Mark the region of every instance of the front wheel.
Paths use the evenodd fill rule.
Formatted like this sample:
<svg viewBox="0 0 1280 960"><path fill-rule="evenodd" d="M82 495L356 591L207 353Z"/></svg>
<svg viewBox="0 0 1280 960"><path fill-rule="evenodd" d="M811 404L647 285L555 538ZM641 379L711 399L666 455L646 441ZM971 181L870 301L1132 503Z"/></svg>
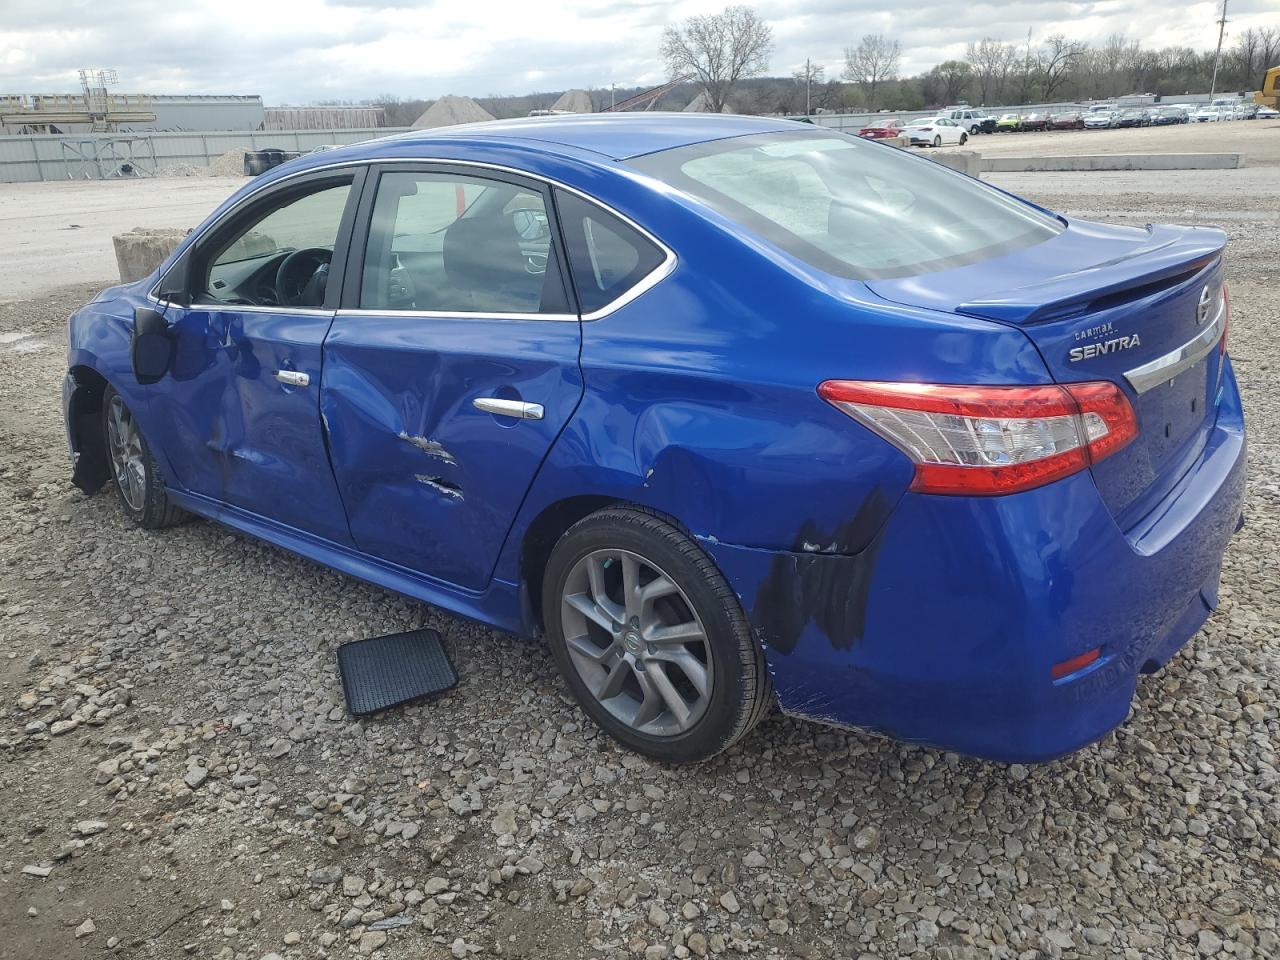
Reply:
<svg viewBox="0 0 1280 960"><path fill-rule="evenodd" d="M125 512L134 523L145 529L156 529L172 525L187 517L183 510L169 502L158 467L131 411L121 396L109 385L103 396L103 425L105 444L109 457L112 479Z"/></svg>
<svg viewBox="0 0 1280 960"><path fill-rule="evenodd" d="M963 146L967 143L968 139L968 134L962 133L959 141L959 145Z"/></svg>
<svg viewBox="0 0 1280 960"><path fill-rule="evenodd" d="M941 147L942 143L942 139L940 135L935 135L932 142L932 146L935 148Z"/></svg>
<svg viewBox="0 0 1280 960"><path fill-rule="evenodd" d="M708 556L693 539L662 518L640 510L609 508L591 515L568 530L553 551L544 577L543 608L550 646L564 680L583 708L604 730L629 749L666 762L697 762L713 756L742 739L757 723L773 700L762 651L732 590Z"/></svg>

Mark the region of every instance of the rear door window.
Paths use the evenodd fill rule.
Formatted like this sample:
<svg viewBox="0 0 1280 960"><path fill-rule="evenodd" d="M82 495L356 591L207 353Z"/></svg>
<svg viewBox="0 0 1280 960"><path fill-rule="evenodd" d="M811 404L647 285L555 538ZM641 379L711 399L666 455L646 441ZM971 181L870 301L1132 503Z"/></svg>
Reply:
<svg viewBox="0 0 1280 960"><path fill-rule="evenodd" d="M361 277L359 304L361 309L459 314L560 314L568 309L551 233L545 194L533 186L454 173L394 171L381 174L373 207Z"/></svg>
<svg viewBox="0 0 1280 960"><path fill-rule="evenodd" d="M666 261L666 252L635 228L597 205L564 190L556 190L556 202L565 236L569 264L583 314L591 314L603 309L632 291Z"/></svg>

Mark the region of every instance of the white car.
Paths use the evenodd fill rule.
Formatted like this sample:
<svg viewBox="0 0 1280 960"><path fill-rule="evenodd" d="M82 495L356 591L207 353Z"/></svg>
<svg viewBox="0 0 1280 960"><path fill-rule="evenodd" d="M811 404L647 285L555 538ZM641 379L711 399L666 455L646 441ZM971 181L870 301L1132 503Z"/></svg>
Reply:
<svg viewBox="0 0 1280 960"><path fill-rule="evenodd" d="M1258 110L1255 116L1256 119L1272 119L1280 117L1280 110L1262 105Z"/></svg>
<svg viewBox="0 0 1280 960"><path fill-rule="evenodd" d="M911 146L919 145L939 147L945 145L964 145L969 137L967 130L959 122L946 117L931 118L913 121L903 128L902 134Z"/></svg>
<svg viewBox="0 0 1280 960"><path fill-rule="evenodd" d="M1084 116L1084 125L1086 129L1106 129L1112 127L1115 121L1116 114L1111 111L1105 110L1093 110Z"/></svg>
<svg viewBox="0 0 1280 960"><path fill-rule="evenodd" d="M1217 122L1224 119L1217 108L1203 108L1194 112L1190 118L1192 122L1200 123L1207 122Z"/></svg>

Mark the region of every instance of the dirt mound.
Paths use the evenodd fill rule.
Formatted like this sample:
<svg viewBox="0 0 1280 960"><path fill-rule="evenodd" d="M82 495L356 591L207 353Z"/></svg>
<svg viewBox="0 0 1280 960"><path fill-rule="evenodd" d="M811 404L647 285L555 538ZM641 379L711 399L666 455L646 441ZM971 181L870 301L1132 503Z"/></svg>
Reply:
<svg viewBox="0 0 1280 960"><path fill-rule="evenodd" d="M210 162L207 168L206 176L223 177L244 176L244 158L247 151L243 148L235 148L224 153Z"/></svg>

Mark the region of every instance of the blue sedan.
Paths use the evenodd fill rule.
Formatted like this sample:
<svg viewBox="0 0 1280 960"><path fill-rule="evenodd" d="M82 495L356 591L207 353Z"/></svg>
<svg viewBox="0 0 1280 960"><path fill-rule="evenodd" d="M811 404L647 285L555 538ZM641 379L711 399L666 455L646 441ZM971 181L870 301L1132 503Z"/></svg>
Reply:
<svg viewBox="0 0 1280 960"><path fill-rule="evenodd" d="M629 748L671 762L702 760L741 740L769 709L1004 761L1048 760L1094 741L1125 719L1139 675L1159 669L1200 627L1216 605L1221 556L1241 519L1246 443L1240 399L1226 348L1228 306L1219 229L1110 226L1062 217L907 152L812 126L740 117L650 114L540 118L416 132L303 157L250 182L213 213L150 278L107 290L71 317L64 400L76 484L88 494L110 483L130 521L150 529L202 515L353 575L515 634L545 638L569 688L593 720Z"/></svg>

